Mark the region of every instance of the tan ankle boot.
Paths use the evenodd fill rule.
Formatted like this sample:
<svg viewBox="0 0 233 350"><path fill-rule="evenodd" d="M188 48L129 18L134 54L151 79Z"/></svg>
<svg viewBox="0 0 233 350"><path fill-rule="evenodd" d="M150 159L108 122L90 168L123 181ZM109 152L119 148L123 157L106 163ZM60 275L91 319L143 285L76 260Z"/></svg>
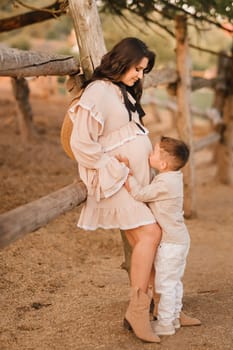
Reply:
<svg viewBox="0 0 233 350"><path fill-rule="evenodd" d="M144 341L149 342L154 342L159 343L160 339L153 331L149 320L149 316L150 298L143 291L136 287L131 287L131 296L129 305L125 315L124 325L128 330L132 330L138 338Z"/></svg>
<svg viewBox="0 0 233 350"><path fill-rule="evenodd" d="M201 325L201 321L199 319L195 318L193 318L187 315L182 311L181 311L179 320L180 322L180 326L186 327L189 326L197 326ZM154 293L153 297L154 303L153 318L155 319L157 318L159 299L160 301L160 294Z"/></svg>
<svg viewBox="0 0 233 350"><path fill-rule="evenodd" d="M184 327L185 326L197 326L201 325L201 321L199 319L195 318L193 318L187 315L182 311L181 310L180 317L180 325Z"/></svg>

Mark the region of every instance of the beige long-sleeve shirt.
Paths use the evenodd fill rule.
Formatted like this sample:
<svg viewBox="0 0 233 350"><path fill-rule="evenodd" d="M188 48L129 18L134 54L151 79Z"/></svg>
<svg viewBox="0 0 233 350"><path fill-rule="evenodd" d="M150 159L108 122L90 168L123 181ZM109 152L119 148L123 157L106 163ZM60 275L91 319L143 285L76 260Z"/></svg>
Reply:
<svg viewBox="0 0 233 350"><path fill-rule="evenodd" d="M164 242L178 244L187 244L190 240L187 228L184 222L183 209L183 175L181 171L171 171L157 174L148 186L140 186L133 176L128 177L132 196L139 201L147 202L155 217L162 229L162 241Z"/></svg>

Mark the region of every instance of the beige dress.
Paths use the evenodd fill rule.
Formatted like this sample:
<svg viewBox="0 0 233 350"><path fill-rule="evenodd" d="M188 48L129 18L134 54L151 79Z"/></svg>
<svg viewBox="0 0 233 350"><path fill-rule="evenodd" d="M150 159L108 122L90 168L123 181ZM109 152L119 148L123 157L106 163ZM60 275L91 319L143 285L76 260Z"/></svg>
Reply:
<svg viewBox="0 0 233 350"><path fill-rule="evenodd" d="M156 222L154 216L147 205L134 199L123 186L128 175L129 169L115 158L116 154L128 158L135 177L142 186L149 184L151 177L148 161L148 156L152 148L146 128L137 125L139 121L138 113L133 111L131 122L124 103L122 94L118 86L108 81L97 80L88 85L79 101L69 109L69 114L73 124L73 129L71 137L71 148L78 163L80 176L87 187L88 193L87 199L84 205L77 225L86 230L118 228L125 230ZM135 102L134 98L129 94L130 101Z"/></svg>

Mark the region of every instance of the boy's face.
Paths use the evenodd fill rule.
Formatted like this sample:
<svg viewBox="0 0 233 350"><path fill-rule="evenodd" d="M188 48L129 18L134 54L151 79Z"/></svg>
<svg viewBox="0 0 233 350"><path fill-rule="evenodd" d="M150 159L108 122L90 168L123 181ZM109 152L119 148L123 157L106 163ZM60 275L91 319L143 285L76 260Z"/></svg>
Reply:
<svg viewBox="0 0 233 350"><path fill-rule="evenodd" d="M159 172L163 172L167 171L172 170L173 160L173 159L164 149L160 147L160 142L156 142L153 150L149 157L149 163L151 167L159 171Z"/></svg>
<svg viewBox="0 0 233 350"><path fill-rule="evenodd" d="M149 163L151 167L156 169L159 170L160 170L161 163L162 159L161 158L161 153L160 144L161 143L157 142L154 147L154 148L149 157Z"/></svg>

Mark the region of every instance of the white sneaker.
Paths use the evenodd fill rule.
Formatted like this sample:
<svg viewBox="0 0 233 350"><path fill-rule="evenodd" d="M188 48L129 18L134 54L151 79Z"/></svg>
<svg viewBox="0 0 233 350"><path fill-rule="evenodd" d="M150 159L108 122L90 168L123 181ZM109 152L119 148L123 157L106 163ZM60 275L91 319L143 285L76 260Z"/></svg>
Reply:
<svg viewBox="0 0 233 350"><path fill-rule="evenodd" d="M176 329L180 329L181 327L180 321L179 318L176 318L173 322L174 328Z"/></svg>
<svg viewBox="0 0 233 350"><path fill-rule="evenodd" d="M157 335L171 335L175 334L175 328L173 324L165 325L160 324L158 321L154 321L153 323L152 321L152 327L154 331Z"/></svg>

